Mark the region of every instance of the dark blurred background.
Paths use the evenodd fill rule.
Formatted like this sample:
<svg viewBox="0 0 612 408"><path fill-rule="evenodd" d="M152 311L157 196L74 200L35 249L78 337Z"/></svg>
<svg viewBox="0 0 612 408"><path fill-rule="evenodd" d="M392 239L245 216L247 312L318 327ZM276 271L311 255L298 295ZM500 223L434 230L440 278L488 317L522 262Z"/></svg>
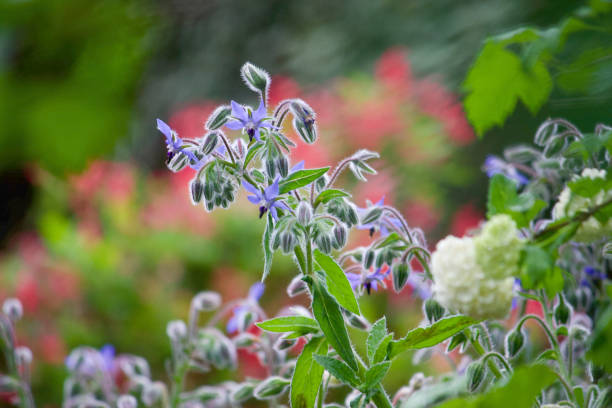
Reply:
<svg viewBox="0 0 612 408"><path fill-rule="evenodd" d="M240 204L234 209L213 214L191 206L186 187L191 174L170 175L164 168L165 148L154 121L158 117L168 121L184 137L201 137L205 119L216 105L233 100L256 103L239 78L239 67L248 60L273 74L272 101L295 96L303 97L319 113L320 145L297 147L293 161L305 160L308 167L330 164L361 147L381 151L380 172L367 187L344 179L359 206L383 196L402 211L413 225L422 226L432 244L445 233L462 234L482 219L487 181L480 168L487 153L500 153L507 145L530 140L539 123L547 117L563 116L586 131L609 119L612 102L612 49L601 47L602 33L591 32L569 42L552 63L562 65L589 47L597 50L597 86L582 87L578 94L556 89L536 116L520 105L503 126L488 132L483 140L477 140L462 110L462 83L486 37L526 25L548 28L590 2L549 0L431 1L288 1L0 0L0 244L0 298L18 295L27 311L19 338L35 350L35 391L41 403L58 405L64 373L63 361L69 348L85 343L97 347L112 342L119 352L132 352L148 358L158 374L163 376L163 361L169 352L164 333L167 319L184 318L191 294L212 287L228 299L243 296L261 274L260 223L243 221L256 219L251 207ZM397 295L376 293L365 301L366 316L374 320L385 312L397 333L420 321L420 302L408 292ZM268 293L281 293L295 271L290 259L279 257L272 272L282 277L269 283ZM396 389L413 370L444 370L444 366L408 366L396 364L388 386ZM289 301L281 296L264 296L263 305L271 314ZM593 68L589 61L566 69L581 72ZM356 245L366 237L353 236Z"/></svg>

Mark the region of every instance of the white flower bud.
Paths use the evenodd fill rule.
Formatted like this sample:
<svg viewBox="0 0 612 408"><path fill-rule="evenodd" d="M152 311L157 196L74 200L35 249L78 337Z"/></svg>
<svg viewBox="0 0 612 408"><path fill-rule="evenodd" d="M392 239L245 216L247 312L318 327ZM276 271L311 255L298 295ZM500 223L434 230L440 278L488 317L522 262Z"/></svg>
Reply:
<svg viewBox="0 0 612 408"><path fill-rule="evenodd" d="M146 385L142 393L142 400L146 406L152 406L162 398L166 392L166 388L164 384L158 381L156 381Z"/></svg>
<svg viewBox="0 0 612 408"><path fill-rule="evenodd" d="M15 322L19 320L23 315L23 308L21 302L16 298L9 298L4 301L2 309L3 313L12 321Z"/></svg>
<svg viewBox="0 0 612 408"><path fill-rule="evenodd" d="M211 291L204 291L199 293L192 299L191 306L194 309L198 311L211 311L217 309L221 304L221 297L218 293Z"/></svg>
<svg viewBox="0 0 612 408"><path fill-rule="evenodd" d="M118 397L117 402L117 407L120 408L137 408L137 401L135 397L131 395L127 394L125 394Z"/></svg>
<svg viewBox="0 0 612 408"><path fill-rule="evenodd" d="M187 336L187 327L185 323L181 320L173 320L168 323L166 328L166 332L169 338L174 342L179 342Z"/></svg>

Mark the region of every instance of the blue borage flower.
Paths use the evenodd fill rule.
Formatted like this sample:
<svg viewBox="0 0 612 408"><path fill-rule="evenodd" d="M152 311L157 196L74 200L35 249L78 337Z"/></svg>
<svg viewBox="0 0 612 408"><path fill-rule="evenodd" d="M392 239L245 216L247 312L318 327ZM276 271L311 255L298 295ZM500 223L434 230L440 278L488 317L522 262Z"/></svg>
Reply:
<svg viewBox="0 0 612 408"><path fill-rule="evenodd" d="M483 166L483 169L486 173L488 177L492 177L496 174L501 174L517 182L519 186L526 185L529 181L525 176L518 171L515 167L496 156L492 155L488 155Z"/></svg>
<svg viewBox="0 0 612 408"><path fill-rule="evenodd" d="M257 110L253 111L250 109L246 109L240 104L234 101L231 101L231 106L232 110L231 115L235 120L228 122L225 126L233 130L242 130L246 132L249 137L249 142L254 138L260 142L259 131L262 128L274 128L271 123L265 122L267 118L267 111L263 99L261 99L260 104Z"/></svg>
<svg viewBox="0 0 612 408"><path fill-rule="evenodd" d="M97 372L105 373L110 375L114 372L116 365L115 361L116 357L115 347L111 344L107 344L98 350L91 348L86 348L78 349L67 356L65 360L66 367L71 371L78 371L87 375L93 375Z"/></svg>
<svg viewBox="0 0 612 408"><path fill-rule="evenodd" d="M277 177L272 184L264 189L263 193L256 187L246 181L242 181L243 186L249 193L254 194L247 197L250 202L257 205L261 204L259 208L260 212L260 218L269 210L274 220L278 220L277 209L289 210L289 207L284 202L279 200L279 178Z"/></svg>
<svg viewBox="0 0 612 408"><path fill-rule="evenodd" d="M266 286L261 282L257 282L250 287L248 296L242 303L234 308L232 317L228 321L226 327L226 331L231 334L235 333L240 330L239 323L244 317L244 315L250 311L253 307L258 305L258 301L262 296Z"/></svg>
<svg viewBox="0 0 612 408"><path fill-rule="evenodd" d="M356 225L356 228L362 230L368 230L371 238L377 231L380 231L381 236L384 237L390 234L390 232L397 229L401 229L401 222L394 217L390 216L384 213L376 220L369 223ZM357 208L357 212L360 219L374 209L374 207L384 207L385 196L383 196L375 203L371 203L370 201L366 201L366 208Z"/></svg>
<svg viewBox="0 0 612 408"><path fill-rule="evenodd" d="M166 144L168 151L168 161L172 160L173 157L178 154L182 154L186 155L189 159L195 163L200 162L193 152L187 150L183 147L184 143L182 139L178 136L176 132L169 127L165 122L160 119L157 119L157 129L162 132L166 138Z"/></svg>
<svg viewBox="0 0 612 408"><path fill-rule="evenodd" d="M362 274L352 273L346 273L347 278L352 288L360 293L364 289L367 291L368 295L371 294L371 290L377 291L379 284L386 288L386 284L384 281L390 272L390 268L384 266L379 268L378 268L373 272L366 272Z"/></svg>

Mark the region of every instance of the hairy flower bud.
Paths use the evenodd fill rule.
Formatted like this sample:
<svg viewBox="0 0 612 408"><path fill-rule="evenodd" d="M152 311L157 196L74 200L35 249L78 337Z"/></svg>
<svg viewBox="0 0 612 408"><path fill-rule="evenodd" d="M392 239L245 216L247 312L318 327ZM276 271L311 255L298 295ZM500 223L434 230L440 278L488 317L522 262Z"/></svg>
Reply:
<svg viewBox="0 0 612 408"><path fill-rule="evenodd" d="M212 153L216 147L218 143L219 138L219 134L216 132L210 132L205 136L203 144L201 146L201 152L206 155L208 155Z"/></svg>
<svg viewBox="0 0 612 408"><path fill-rule="evenodd" d="M117 408L137 408L137 401L135 397L131 395L127 394L125 394L118 397L117 402Z"/></svg>
<svg viewBox="0 0 612 408"><path fill-rule="evenodd" d="M20 346L15 349L15 356L17 364L19 367L23 367L28 366L32 363L33 355L31 351L28 347L24 346Z"/></svg>
<svg viewBox="0 0 612 408"><path fill-rule="evenodd" d="M282 156L277 159L277 168L282 178L283 177L287 177L288 173L288 161L286 157Z"/></svg>
<svg viewBox="0 0 612 408"><path fill-rule="evenodd" d="M263 400L273 398L279 396L284 393L288 386L290 382L290 380L276 376L272 376L263 381L255 387L254 391L254 395L256 399Z"/></svg>
<svg viewBox="0 0 612 408"><path fill-rule="evenodd" d="M283 252L287 254L288 253L292 252L297 243L293 235L290 231L289 231L282 233L280 238L281 240L281 248Z"/></svg>
<svg viewBox="0 0 612 408"><path fill-rule="evenodd" d="M186 338L187 334L187 327L185 323L181 320L173 320L168 323L166 327L166 332L168 337L174 342L179 342Z"/></svg>
<svg viewBox="0 0 612 408"><path fill-rule="evenodd" d="M216 309L220 306L221 302L221 297L218 293L211 291L204 291L199 293L192 299L191 306L194 309L200 311L211 311Z"/></svg>
<svg viewBox="0 0 612 408"><path fill-rule="evenodd" d="M347 240L347 231L345 227L341 225L336 225L333 229L333 233L334 239L332 243L335 249L339 249L343 248L346 244Z"/></svg>
<svg viewBox="0 0 612 408"><path fill-rule="evenodd" d="M297 219L299 223L303 226L306 226L310 224L312 217L312 209L309 203L303 200L298 204L297 211Z"/></svg>
<svg viewBox="0 0 612 408"><path fill-rule="evenodd" d="M511 358L517 355L521 349L525 341L525 337L521 330L515 329L511 330L506 337L506 354Z"/></svg>
<svg viewBox="0 0 612 408"><path fill-rule="evenodd" d="M403 289L407 282L409 277L410 272L410 268L408 264L402 262L393 266L392 270L393 286L396 293L398 293Z"/></svg>
<svg viewBox="0 0 612 408"><path fill-rule="evenodd" d="M23 307L19 299L15 298L9 298L4 301L2 308L3 313L12 321L15 322L19 320L23 315Z"/></svg>
<svg viewBox="0 0 612 408"><path fill-rule="evenodd" d="M265 161L265 164L266 172L269 178L274 179L276 174L276 164L274 160L270 158L269 159Z"/></svg>
<svg viewBox="0 0 612 408"><path fill-rule="evenodd" d="M290 339L283 337L281 337L275 342L274 347L275 349L280 350L286 350L292 348L297 343L297 339L293 338L294 339Z"/></svg>
<svg viewBox="0 0 612 408"><path fill-rule="evenodd" d="M350 326L360 330L369 330L370 326L369 322L362 317L355 314L350 313L347 319L347 322Z"/></svg>
<svg viewBox="0 0 612 408"><path fill-rule="evenodd" d="M157 381L148 384L144 387L141 398L144 404L148 406L152 406L162 399L162 398L166 392L166 386L161 382Z"/></svg>
<svg viewBox="0 0 612 408"><path fill-rule="evenodd" d="M247 332L243 332L232 338L232 340L235 346L239 348L244 348L249 347L256 343L257 339L257 337L256 336L252 334Z"/></svg>
<svg viewBox="0 0 612 408"><path fill-rule="evenodd" d="M368 249L365 253L364 258L363 265L365 269L370 269L374 262L375 257L375 253L372 249Z"/></svg>
<svg viewBox="0 0 612 408"><path fill-rule="evenodd" d="M567 323L571 314L571 310L564 298L563 294L558 294L559 301L557 305L554 310L554 315L557 325L562 325Z"/></svg>
<svg viewBox="0 0 612 408"><path fill-rule="evenodd" d="M328 254L330 253L332 249L331 244L331 238L326 234L320 234L315 240L315 242L318 248L324 253Z"/></svg>
<svg viewBox="0 0 612 408"><path fill-rule="evenodd" d="M481 361L475 361L469 365L467 369L468 387L469 392L475 392L483 381L486 374L486 370L484 366Z"/></svg>
<svg viewBox="0 0 612 408"><path fill-rule="evenodd" d="M204 190L204 185L201 180L197 177L192 180L190 184L191 198L193 205L197 204L201 202Z"/></svg>
<svg viewBox="0 0 612 408"><path fill-rule="evenodd" d="M445 310L437 301L432 298L428 298L424 304L425 315L430 322L433 323L437 321L443 317Z"/></svg>
<svg viewBox="0 0 612 408"><path fill-rule="evenodd" d="M218 107L212 112L207 121L204 127L209 130L215 130L220 128L229 120L231 113L231 107L227 105L223 105Z"/></svg>
<svg viewBox="0 0 612 408"><path fill-rule="evenodd" d="M299 294L303 293L307 291L307 284L302 280L301 276L296 276L287 287L287 293L289 297L294 297Z"/></svg>
<svg viewBox="0 0 612 408"><path fill-rule="evenodd" d="M234 389L230 395L230 397L234 402L238 403L243 402L253 397L253 393L255 388L255 384L250 382L240 384Z"/></svg>

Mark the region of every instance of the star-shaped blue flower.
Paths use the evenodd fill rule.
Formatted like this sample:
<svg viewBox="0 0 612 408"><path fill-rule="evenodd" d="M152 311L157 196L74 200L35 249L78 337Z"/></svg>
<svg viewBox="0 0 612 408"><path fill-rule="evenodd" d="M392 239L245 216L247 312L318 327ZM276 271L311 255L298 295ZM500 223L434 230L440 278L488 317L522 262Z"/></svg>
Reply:
<svg viewBox="0 0 612 408"><path fill-rule="evenodd" d="M166 144L168 151L168 162L177 154L185 154L189 159L195 163L199 162L198 158L190 151L183 148L183 140L178 136L176 132L169 127L165 122L160 119L157 119L157 129L163 133L166 139Z"/></svg>
<svg viewBox="0 0 612 408"><path fill-rule="evenodd" d="M257 282L251 286L247 299L245 299L243 303L237 306L233 310L233 315L228 321L226 327L226 331L231 334L237 332L239 329L239 323L242 319L244 314L248 312L252 307L253 305L257 305L259 300L262 296L265 289L265 285L261 282Z"/></svg>
<svg viewBox="0 0 612 408"><path fill-rule="evenodd" d="M346 273L347 278L350 284L353 289L359 291L362 287L367 291L368 295L371 293L371 290L377 291L379 284L386 288L386 284L384 282L385 278L389 275L391 269L387 268L383 273L383 267L375 269L375 271L363 274L351 273Z"/></svg>
<svg viewBox="0 0 612 408"><path fill-rule="evenodd" d="M356 225L356 228L362 230L369 230L371 236L373 236L376 231L380 231L382 237L389 235L391 229L401 229L401 222L394 217L388 216L385 212L376 220L369 223ZM368 205L364 208L357 208L357 212L360 218L361 218L371 211L375 207L384 207L384 195L379 201L373 204L367 201Z"/></svg>
<svg viewBox="0 0 612 408"><path fill-rule="evenodd" d="M513 180L517 182L519 186L526 185L529 181L525 176L518 171L515 167L496 156L492 155L488 155L483 166L483 168L489 178L496 174L501 174L508 178Z"/></svg>
<svg viewBox="0 0 612 408"><path fill-rule="evenodd" d="M248 135L250 141L254 138L260 142L259 131L260 128L274 128L270 123L264 122L267 118L267 111L263 99L261 99L258 109L254 111L245 109L242 105L234 101L231 100L232 116L235 120L226 123L226 127L233 130L238 130L243 129Z"/></svg>
<svg viewBox="0 0 612 408"><path fill-rule="evenodd" d="M248 192L252 194L247 197L250 202L259 206L260 214L260 218L269 210L274 220L278 220L277 208L287 210L289 209L285 203L279 200L279 178L277 177L272 184L265 189L263 193L256 187L246 181L242 182L243 186Z"/></svg>

